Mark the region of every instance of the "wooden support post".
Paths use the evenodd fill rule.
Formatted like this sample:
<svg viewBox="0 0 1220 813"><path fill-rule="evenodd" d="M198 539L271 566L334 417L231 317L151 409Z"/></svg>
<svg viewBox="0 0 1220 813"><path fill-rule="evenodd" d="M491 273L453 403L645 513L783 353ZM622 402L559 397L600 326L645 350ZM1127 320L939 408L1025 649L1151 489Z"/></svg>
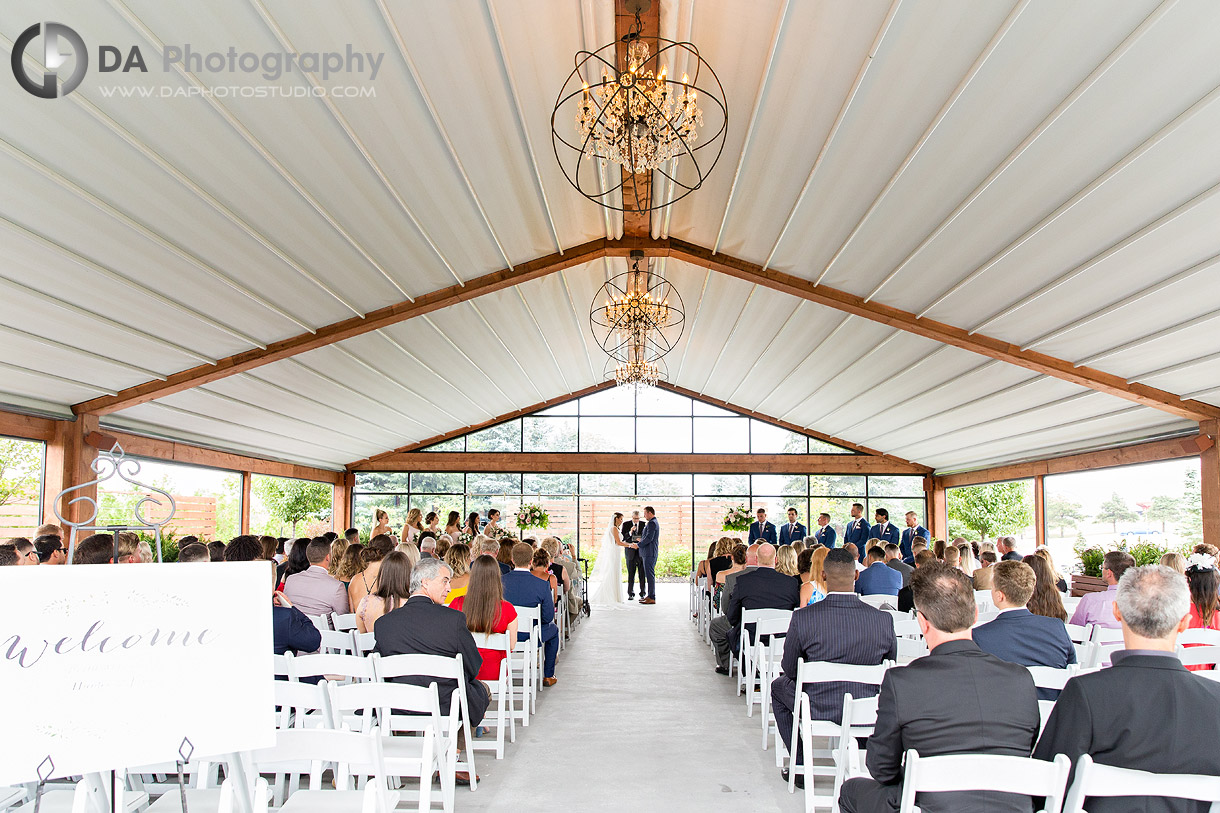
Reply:
<svg viewBox="0 0 1220 813"><path fill-rule="evenodd" d="M250 533L250 525L252 494L251 484L252 480L252 473L244 470L241 474L240 528L240 534L245 535Z"/></svg>
<svg viewBox="0 0 1220 813"><path fill-rule="evenodd" d="M352 523L352 495L355 483L355 473L348 471L338 475L334 489L332 516L332 530L341 535Z"/></svg>
<svg viewBox="0 0 1220 813"><path fill-rule="evenodd" d="M1040 474L1034 477L1034 519L1036 548L1046 544L1046 506L1044 484L1044 476Z"/></svg>
<svg viewBox="0 0 1220 813"><path fill-rule="evenodd" d="M97 451L86 442L86 436L98 430L98 415L82 414L74 421L56 421L51 438L47 441L43 493L43 505L42 520L45 524L59 522L55 512L57 494L67 488L87 483L96 476L91 467ZM78 497L97 498L97 489L95 485L74 492L60 503L59 509L65 520L79 523L88 519L93 512L92 506L85 500L69 505L70 499ZM69 529L65 527L65 541Z"/></svg>
<svg viewBox="0 0 1220 813"><path fill-rule="evenodd" d="M1200 432L1212 442L1200 453L1200 481L1201 487L1204 542L1220 547L1220 442L1220 421L1212 420L1200 422Z"/></svg>
<svg viewBox="0 0 1220 813"><path fill-rule="evenodd" d="M924 479L924 487L928 509L927 526L933 538L938 539L948 539L947 492L939 478L929 475Z"/></svg>

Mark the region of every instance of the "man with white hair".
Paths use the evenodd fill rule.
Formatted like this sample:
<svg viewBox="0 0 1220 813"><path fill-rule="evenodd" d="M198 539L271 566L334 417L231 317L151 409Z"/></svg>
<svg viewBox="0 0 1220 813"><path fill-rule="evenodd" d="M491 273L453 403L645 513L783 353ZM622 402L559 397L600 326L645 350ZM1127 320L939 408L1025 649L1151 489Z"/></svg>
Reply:
<svg viewBox="0 0 1220 813"><path fill-rule="evenodd" d="M1220 683L1198 677L1184 668L1175 651L1178 636L1191 625L1191 598L1185 578L1167 566L1152 565L1127 569L1118 584L1112 613L1122 626L1124 649L1111 654L1112 667L1073 678L1064 687L1032 756L1050 761L1058 754L1066 754L1074 764L1086 752L1099 764L1159 773L1220 775L1220 752L1214 746L1215 731L1220 730ZM1130 810L1175 812L1206 811L1210 805L1183 800L1120 797L1087 799L1086 804L1090 813L1113 813Z"/></svg>
<svg viewBox="0 0 1220 813"><path fill-rule="evenodd" d="M1016 550L1017 542L1016 537L1012 536L1003 536L998 538L996 543L997 551L1001 554L1000 559L1004 561L1022 561L1022 555Z"/></svg>
<svg viewBox="0 0 1220 813"><path fill-rule="evenodd" d="M420 546L421 559L435 558L436 544L436 539L433 537L426 537L421 539Z"/></svg>

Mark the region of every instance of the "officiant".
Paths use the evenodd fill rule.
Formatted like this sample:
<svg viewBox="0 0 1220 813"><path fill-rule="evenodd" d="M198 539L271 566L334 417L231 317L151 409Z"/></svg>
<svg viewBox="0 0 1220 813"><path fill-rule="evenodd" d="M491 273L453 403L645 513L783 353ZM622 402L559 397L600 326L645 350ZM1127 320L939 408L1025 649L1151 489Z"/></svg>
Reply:
<svg viewBox="0 0 1220 813"><path fill-rule="evenodd" d="M645 577L642 559L637 548L627 546L624 550L628 578L627 591L628 602L635 599L635 591L634 587L637 573L639 578L640 594L644 596L645 586ZM632 520L622 523L621 534L623 541L629 545L633 543L638 544L643 534L644 524L640 516L640 511L632 511Z"/></svg>

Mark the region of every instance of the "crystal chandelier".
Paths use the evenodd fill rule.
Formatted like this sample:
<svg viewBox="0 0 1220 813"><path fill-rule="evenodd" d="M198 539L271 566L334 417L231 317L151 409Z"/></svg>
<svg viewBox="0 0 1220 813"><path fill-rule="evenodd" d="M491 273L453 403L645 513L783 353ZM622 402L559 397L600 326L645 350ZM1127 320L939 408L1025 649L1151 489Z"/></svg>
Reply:
<svg viewBox="0 0 1220 813"><path fill-rule="evenodd" d="M590 314L590 321L599 345L609 358L606 372L619 384L653 385L666 378L661 359L672 350L681 336L684 324L684 314L680 295L669 281L650 270L642 251L632 251L630 270L613 277L601 286L594 298Z"/></svg>
<svg viewBox="0 0 1220 813"><path fill-rule="evenodd" d="M578 51L575 66L561 90L551 120L553 146L558 161L569 182L587 198L614 210L643 212L667 206L700 187L722 153L729 116L721 83L693 43L642 37L641 12L649 6L646 0L627 3L636 16L628 35L595 51ZM625 200L625 174L658 173L658 187L669 187L662 195L652 195L652 184L631 184L635 200ZM704 126L705 111L714 123L709 129ZM648 39L655 39L657 49L654 54ZM572 156L569 167L562 155Z"/></svg>

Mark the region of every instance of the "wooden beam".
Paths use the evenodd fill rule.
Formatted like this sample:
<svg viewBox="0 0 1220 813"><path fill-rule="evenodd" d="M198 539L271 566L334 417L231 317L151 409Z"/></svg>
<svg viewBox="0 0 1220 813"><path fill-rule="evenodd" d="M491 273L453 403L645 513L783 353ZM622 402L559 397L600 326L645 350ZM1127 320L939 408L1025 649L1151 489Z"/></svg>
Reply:
<svg viewBox="0 0 1220 813"><path fill-rule="evenodd" d="M1209 441L1202 450L1200 457L1200 481L1202 501L1203 525L1203 536L1206 543L1220 547L1220 446L1216 442L1220 433L1220 422L1212 420L1200 424L1201 435Z"/></svg>
<svg viewBox="0 0 1220 813"><path fill-rule="evenodd" d="M930 476L925 478L925 495L927 502L928 518L927 516L928 528L933 538L948 539L949 535L948 527L947 492L939 478Z"/></svg>
<svg viewBox="0 0 1220 813"><path fill-rule="evenodd" d="M97 416L81 415L74 421L54 421L53 436L47 441L43 485L43 523L59 522L56 513L56 497L65 489L85 484L96 478L91 466L97 451L86 443L85 437L98 430ZM97 489L95 484L70 493L58 505L61 515L69 522L82 523L90 518L93 510L87 499L70 505L70 500L79 497L97 500Z"/></svg>
<svg viewBox="0 0 1220 813"><path fill-rule="evenodd" d="M911 313L823 285L816 285L808 280L725 255L691 243L670 239L668 243L669 256L920 336L1019 366L1039 373L1167 412L1194 421L1220 419L1220 407L1193 400L1185 400L1171 393L1143 384L1130 382L1118 376L1088 367L1076 367L1070 362L990 337L937 321L920 318Z"/></svg>
<svg viewBox="0 0 1220 813"><path fill-rule="evenodd" d="M355 485L355 472L343 472L340 481L335 484L332 515L333 519L332 529L341 535L352 523L352 498Z"/></svg>
<svg viewBox="0 0 1220 813"><path fill-rule="evenodd" d="M252 505L252 473L247 471L240 472L241 480L241 489L239 533L243 535L249 534Z"/></svg>
<svg viewBox="0 0 1220 813"><path fill-rule="evenodd" d="M661 382L658 387L748 417L755 418L784 428L797 433L802 434L863 454L883 457L903 465L918 467L927 472L933 472L932 467L925 466L823 433L810 429L761 413L751 412L728 402L705 395L668 382Z"/></svg>
<svg viewBox="0 0 1220 813"><path fill-rule="evenodd" d="M1036 548L1046 544L1046 523L1044 475L1035 475L1034 480L1034 519Z"/></svg>
<svg viewBox="0 0 1220 813"><path fill-rule="evenodd" d="M925 474L924 468L874 456L834 454L779 454L775 455L725 454L554 453L411 452L393 454L354 464L352 471L446 471L592 473L734 473L821 474Z"/></svg>
<svg viewBox="0 0 1220 813"><path fill-rule="evenodd" d="M49 442L55 437L57 420L48 418L7 411L0 411L0 436Z"/></svg>
<svg viewBox="0 0 1220 813"><path fill-rule="evenodd" d="M172 441L150 438L107 428L104 432L95 432L88 437L99 444L95 448L109 450L116 440L121 444L125 454L168 462L174 462L240 472L247 471L264 475L324 482L335 484L342 476L342 472L245 456Z"/></svg>
<svg viewBox="0 0 1220 813"><path fill-rule="evenodd" d="M418 297L412 302L403 302L323 327L314 332L271 343L265 350L253 349L218 360L215 365L202 365L170 375L165 381L156 380L130 387L113 396L104 396L74 405L72 410L77 414L89 413L104 415L253 369L380 329L466 301L606 256L606 240L599 239L568 249L561 254L554 254L471 280L463 286L455 285Z"/></svg>
<svg viewBox="0 0 1220 813"><path fill-rule="evenodd" d="M624 235L645 238L650 237L651 212L647 210L651 206L653 187L653 172L633 174L620 166L622 185ZM634 23L634 12L628 10L626 0L615 0L616 37L617 41L616 55L620 68L626 65L627 47L627 36ZM658 43L661 0L653 0L648 8L641 13L641 38L649 41L650 53L655 56L660 48ZM644 211L637 210L637 201L643 205Z"/></svg>
<svg viewBox="0 0 1220 813"><path fill-rule="evenodd" d="M1186 437L1138 444L983 469L975 471L937 476L940 483L947 488L1031 478L1046 475L1105 468L1197 456L1210 444L1204 436L1193 435Z"/></svg>

